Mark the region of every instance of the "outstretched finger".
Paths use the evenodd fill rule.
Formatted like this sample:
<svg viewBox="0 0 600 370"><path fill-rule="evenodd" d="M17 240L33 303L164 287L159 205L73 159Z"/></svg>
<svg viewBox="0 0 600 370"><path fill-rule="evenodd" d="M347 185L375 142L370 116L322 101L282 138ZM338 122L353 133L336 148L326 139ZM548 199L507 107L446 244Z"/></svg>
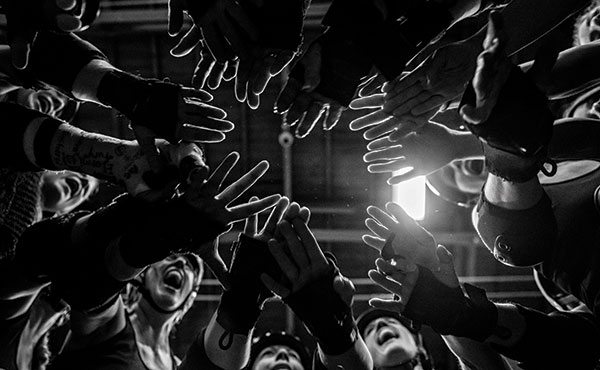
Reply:
<svg viewBox="0 0 600 370"><path fill-rule="evenodd" d="M239 153L235 152L231 152L223 159L219 165L213 172L207 181L204 187L208 194L214 194L218 192L222 185L225 179L236 164L240 157Z"/></svg>
<svg viewBox="0 0 600 370"><path fill-rule="evenodd" d="M397 221L390 215L379 208L375 206L368 206L367 209L367 213L376 220L388 229L392 230L397 227Z"/></svg>
<svg viewBox="0 0 600 370"><path fill-rule="evenodd" d="M171 55L175 57L182 57L188 54L201 42L202 38L202 33L200 29L195 25L179 40L179 41L170 51Z"/></svg>
<svg viewBox="0 0 600 370"><path fill-rule="evenodd" d="M236 199L252 186L265 174L269 167L269 162L264 160L260 162L243 176L229 186L215 197L216 199L221 200L228 204Z"/></svg>
<svg viewBox="0 0 600 370"><path fill-rule="evenodd" d="M259 213L274 206L281 198L281 195L275 194L256 201L242 204L229 208L229 212L231 217L231 222L233 222L247 218L254 214Z"/></svg>
<svg viewBox="0 0 600 370"><path fill-rule="evenodd" d="M183 5L181 0L169 0L168 5L168 32L170 36L174 36L178 34L181 29L183 25L183 19L184 13Z"/></svg>
<svg viewBox="0 0 600 370"><path fill-rule="evenodd" d="M384 105L385 101L385 94L381 93L365 96L360 97L351 101L349 107L354 110L367 109L371 109L380 108Z"/></svg>
<svg viewBox="0 0 600 370"><path fill-rule="evenodd" d="M362 238L363 242L372 248L376 249L377 251L381 251L385 245L385 240L381 238L371 235L366 234L368 235L363 235Z"/></svg>
<svg viewBox="0 0 600 370"><path fill-rule="evenodd" d="M361 130L365 128L379 124L393 117L386 112L380 109L374 112L368 114L355 120L351 121L349 126L350 130L355 131Z"/></svg>
<svg viewBox="0 0 600 370"><path fill-rule="evenodd" d="M277 224L282 218L290 202L288 197L282 197L278 202L271 212L260 233L266 235L270 237L274 235Z"/></svg>
<svg viewBox="0 0 600 370"><path fill-rule="evenodd" d="M388 300L378 298L374 298L369 300L369 305L372 307L392 312L402 313L404 311L405 305L402 300Z"/></svg>
<svg viewBox="0 0 600 370"><path fill-rule="evenodd" d="M258 216L257 212L246 219L244 225L244 229L243 233L246 235L253 237L257 234L258 226ZM259 198L255 196L254 196L249 199L249 202L254 202L258 200Z"/></svg>
<svg viewBox="0 0 600 370"><path fill-rule="evenodd" d="M390 235L391 233L389 230L374 219L370 218L365 219L365 224L369 230L373 232L376 235L383 239L387 239Z"/></svg>

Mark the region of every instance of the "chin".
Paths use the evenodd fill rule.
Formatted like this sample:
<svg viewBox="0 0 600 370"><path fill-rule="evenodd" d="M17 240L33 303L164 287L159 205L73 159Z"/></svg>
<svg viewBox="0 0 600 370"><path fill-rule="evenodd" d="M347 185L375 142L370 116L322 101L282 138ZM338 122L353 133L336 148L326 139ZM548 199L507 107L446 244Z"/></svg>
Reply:
<svg viewBox="0 0 600 370"><path fill-rule="evenodd" d="M405 362L409 360L415 356L415 353L410 353L403 347L399 345L391 345L387 347L382 351L383 355L382 358L384 363L381 365L386 366L395 366Z"/></svg>

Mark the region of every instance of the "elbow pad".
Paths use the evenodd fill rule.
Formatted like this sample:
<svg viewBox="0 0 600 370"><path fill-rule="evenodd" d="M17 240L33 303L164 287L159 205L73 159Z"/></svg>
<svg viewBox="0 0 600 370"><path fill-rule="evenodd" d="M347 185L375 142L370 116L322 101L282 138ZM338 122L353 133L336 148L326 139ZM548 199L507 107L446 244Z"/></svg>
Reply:
<svg viewBox="0 0 600 370"><path fill-rule="evenodd" d="M474 225L486 247L491 251L496 259L504 264L515 267L529 267L542 262L550 253L557 237L557 225L550 199L545 192L537 204L529 209L521 210L511 210L499 207L489 202L482 193L475 210L478 214L478 218Z"/></svg>

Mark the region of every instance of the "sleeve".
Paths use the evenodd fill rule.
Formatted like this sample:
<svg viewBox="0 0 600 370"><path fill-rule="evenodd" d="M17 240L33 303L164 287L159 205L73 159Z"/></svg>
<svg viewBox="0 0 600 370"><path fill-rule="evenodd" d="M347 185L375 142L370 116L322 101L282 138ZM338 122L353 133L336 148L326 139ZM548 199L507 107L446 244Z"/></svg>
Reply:
<svg viewBox="0 0 600 370"><path fill-rule="evenodd" d="M208 370L224 370L212 363L208 357L205 349L204 340L206 328L204 328L187 350L186 354L181 364L178 368L178 370L195 370L199 369Z"/></svg>
<svg viewBox="0 0 600 370"><path fill-rule="evenodd" d="M50 146L52 139L58 128L63 122L52 118L41 113L15 104L2 102L0 105L0 114L2 115L4 123L0 129L3 143L0 147L0 167L5 168L9 168L18 171L38 171L42 168L51 169L55 169L50 160ZM39 125L33 139L26 141L26 132L34 122Z"/></svg>
<svg viewBox="0 0 600 370"><path fill-rule="evenodd" d="M63 34L46 31L38 32L38 34L32 46L29 65L26 71L26 79L32 80L34 84L40 82L58 90L71 98L75 99L72 93L73 85L78 74L87 64L93 60L107 60L106 56L92 44L71 33Z"/></svg>
<svg viewBox="0 0 600 370"><path fill-rule="evenodd" d="M600 363L600 322L593 314L586 312L554 312L547 314L522 306L516 305L521 315L525 318L526 326L525 333L519 342L509 348L491 344L491 346L503 355L518 361L523 369L555 368L590 369ZM565 355L563 356L548 356L553 353Z"/></svg>

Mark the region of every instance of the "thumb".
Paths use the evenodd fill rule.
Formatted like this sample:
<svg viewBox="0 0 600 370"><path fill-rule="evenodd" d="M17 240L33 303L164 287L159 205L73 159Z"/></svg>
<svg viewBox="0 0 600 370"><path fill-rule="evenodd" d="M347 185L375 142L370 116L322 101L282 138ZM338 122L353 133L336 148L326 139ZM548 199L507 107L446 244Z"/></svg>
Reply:
<svg viewBox="0 0 600 370"><path fill-rule="evenodd" d="M531 68L527 71L527 75L544 91L547 89L551 82L551 72L558 57L560 51L556 48L556 44L551 42L553 40L550 40L545 43L537 50L534 62Z"/></svg>
<svg viewBox="0 0 600 370"><path fill-rule="evenodd" d="M344 276L339 275L334 278L333 285L334 290L347 305L350 306L352 305L353 297L355 292L355 288L351 280Z"/></svg>
<svg viewBox="0 0 600 370"><path fill-rule="evenodd" d="M450 287L456 287L459 285L458 278L456 274L453 262L453 255L446 247L442 245L438 245L436 252L437 257L439 262L439 268L436 274L439 280L446 285Z"/></svg>
<svg viewBox="0 0 600 370"><path fill-rule="evenodd" d="M201 256L206 264L213 273L217 279L221 284L225 290L229 290L231 287L229 280L229 272L223 260L219 254L218 250L215 247L213 253L205 256Z"/></svg>

